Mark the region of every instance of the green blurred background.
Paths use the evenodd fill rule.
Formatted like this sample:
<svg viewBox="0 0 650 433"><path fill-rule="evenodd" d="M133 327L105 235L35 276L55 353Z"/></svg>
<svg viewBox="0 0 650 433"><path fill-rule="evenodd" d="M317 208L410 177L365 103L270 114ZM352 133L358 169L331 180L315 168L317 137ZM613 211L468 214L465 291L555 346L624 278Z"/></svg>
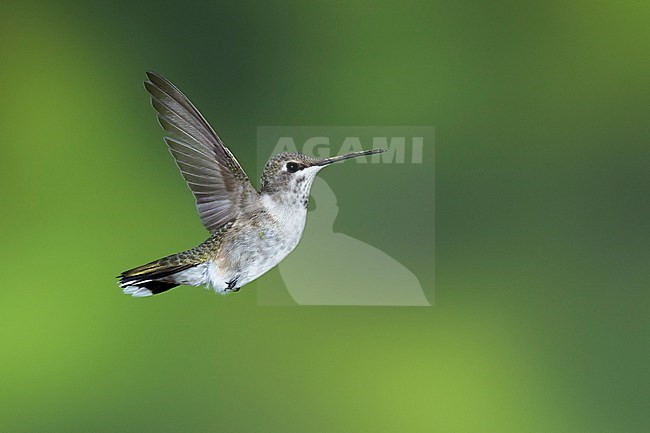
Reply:
<svg viewBox="0 0 650 433"><path fill-rule="evenodd" d="M650 7L647 2L239 2L235 4L162 2L2 2L0 9L0 149L2 289L0 293L0 432L174 432L646 432L650 427L649 213ZM141 81L147 68L160 71L179 84L205 114L250 173L256 169L255 142L257 125L432 125L436 127L436 239L435 306L426 308L259 307L255 293L276 280L273 271L235 296L219 297L198 289L183 289L141 301L122 295L113 278L118 272L156 257L192 246L205 238L190 195L166 151ZM415 225L403 210L419 189L396 183L387 166L375 166L337 199L347 233L380 248L394 248L402 221ZM386 184L384 200L360 200L368 185ZM431 265L417 272L432 301L434 274ZM335 191L342 191L333 174L323 174ZM433 223L419 222L422 233L431 234ZM409 256L408 236L398 247ZM367 222L379 213L384 226Z"/></svg>

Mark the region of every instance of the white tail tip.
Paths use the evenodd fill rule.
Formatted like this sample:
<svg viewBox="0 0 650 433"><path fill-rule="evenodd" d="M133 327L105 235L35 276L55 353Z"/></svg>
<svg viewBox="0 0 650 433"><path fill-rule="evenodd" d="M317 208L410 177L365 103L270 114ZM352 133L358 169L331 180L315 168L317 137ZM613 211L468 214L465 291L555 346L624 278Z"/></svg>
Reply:
<svg viewBox="0 0 650 433"><path fill-rule="evenodd" d="M134 297L143 297L152 296L153 293L148 289L136 286L130 285L132 286L127 286L123 288L123 293L128 295L132 295Z"/></svg>

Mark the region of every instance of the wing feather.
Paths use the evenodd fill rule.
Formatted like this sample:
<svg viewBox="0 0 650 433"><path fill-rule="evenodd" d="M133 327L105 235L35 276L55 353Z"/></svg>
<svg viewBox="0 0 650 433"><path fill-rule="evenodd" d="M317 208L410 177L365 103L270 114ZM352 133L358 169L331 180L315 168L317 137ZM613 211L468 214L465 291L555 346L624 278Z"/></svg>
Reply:
<svg viewBox="0 0 650 433"><path fill-rule="evenodd" d="M151 96L152 107L156 110L159 124L170 135L165 137L165 141L182 175L195 198L197 209L204 226L212 233L219 227L236 217L246 206L250 205L258 193L253 187L240 165L205 119L184 94L168 80L156 73L149 71L144 86Z"/></svg>

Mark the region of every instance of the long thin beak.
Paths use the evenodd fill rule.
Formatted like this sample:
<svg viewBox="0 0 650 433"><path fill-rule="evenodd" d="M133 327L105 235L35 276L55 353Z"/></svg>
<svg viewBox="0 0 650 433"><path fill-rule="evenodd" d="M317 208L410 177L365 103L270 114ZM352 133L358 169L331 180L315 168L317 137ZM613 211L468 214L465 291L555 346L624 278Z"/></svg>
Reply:
<svg viewBox="0 0 650 433"><path fill-rule="evenodd" d="M370 149L372 150L367 150L355 152L350 153L321 160L312 165L319 166L323 166L347 159L363 156L375 154L385 152L385 149Z"/></svg>

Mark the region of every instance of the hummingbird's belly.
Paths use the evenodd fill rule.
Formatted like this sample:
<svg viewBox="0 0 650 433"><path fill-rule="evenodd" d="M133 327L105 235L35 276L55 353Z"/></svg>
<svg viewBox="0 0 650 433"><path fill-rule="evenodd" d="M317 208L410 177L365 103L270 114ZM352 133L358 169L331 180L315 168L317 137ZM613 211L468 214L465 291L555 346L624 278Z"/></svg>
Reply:
<svg viewBox="0 0 650 433"><path fill-rule="evenodd" d="M222 247L214 260L209 263L207 273L209 284L217 293L225 293L229 291L227 287L235 280L234 288L238 288L256 279L274 267L294 249L300 240L304 226L304 224L299 227L294 226L290 230L285 227L259 225L245 228L241 227L237 230L233 230L232 234Z"/></svg>

